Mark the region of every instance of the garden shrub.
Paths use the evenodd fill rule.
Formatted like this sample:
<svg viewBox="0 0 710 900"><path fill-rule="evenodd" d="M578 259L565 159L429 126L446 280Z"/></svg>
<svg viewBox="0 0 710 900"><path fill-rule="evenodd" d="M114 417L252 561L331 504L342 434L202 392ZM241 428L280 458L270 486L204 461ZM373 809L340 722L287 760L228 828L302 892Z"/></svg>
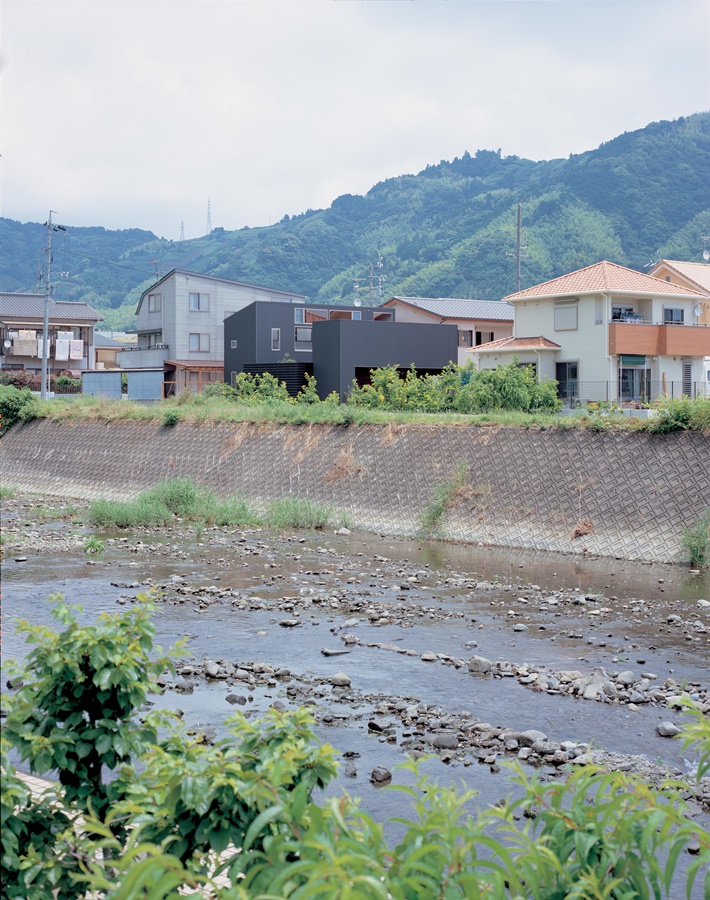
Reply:
<svg viewBox="0 0 710 900"><path fill-rule="evenodd" d="M26 421L35 417L38 412L38 402L29 389L19 389L10 385L0 385L0 434L4 434L11 427L19 421Z"/></svg>

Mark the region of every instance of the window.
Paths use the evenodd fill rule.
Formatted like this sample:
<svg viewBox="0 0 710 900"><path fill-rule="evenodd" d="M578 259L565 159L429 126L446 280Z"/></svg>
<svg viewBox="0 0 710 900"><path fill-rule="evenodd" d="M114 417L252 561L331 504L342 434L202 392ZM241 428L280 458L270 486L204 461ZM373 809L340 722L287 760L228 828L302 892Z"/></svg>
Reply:
<svg viewBox="0 0 710 900"><path fill-rule="evenodd" d="M161 294L150 294L148 297L148 313L160 312L162 304L161 303Z"/></svg>
<svg viewBox="0 0 710 900"><path fill-rule="evenodd" d="M315 322L327 321L328 317L328 310L305 309L304 324L311 324Z"/></svg>
<svg viewBox="0 0 710 900"><path fill-rule="evenodd" d="M358 321L362 320L362 311L360 310L354 310L352 313L352 319L354 320L358 320Z"/></svg>
<svg viewBox="0 0 710 900"><path fill-rule="evenodd" d="M688 363L682 363L682 391L685 396L690 396L692 393L692 364Z"/></svg>
<svg viewBox="0 0 710 900"><path fill-rule="evenodd" d="M461 328L458 332L458 346L464 348L471 347L473 339L473 332L470 330L461 330Z"/></svg>
<svg viewBox="0 0 710 900"><path fill-rule="evenodd" d="M161 342L162 333L158 332L159 333L151 333L147 335L148 347L151 348L156 348Z"/></svg>
<svg viewBox="0 0 710 900"><path fill-rule="evenodd" d="M476 331L476 346L480 346L482 344L488 343L494 341L494 332L482 332Z"/></svg>
<svg viewBox="0 0 710 900"><path fill-rule="evenodd" d="M203 293L199 293L189 292L189 311L205 311L209 310L209 294Z"/></svg>
<svg viewBox="0 0 710 900"><path fill-rule="evenodd" d="M558 397L562 399L569 399L578 397L578 362L563 362L561 363L556 363L556 379L558 382Z"/></svg>
<svg viewBox="0 0 710 900"><path fill-rule="evenodd" d="M392 321L394 317L393 312L374 312L373 317L374 321Z"/></svg>
<svg viewBox="0 0 710 900"><path fill-rule="evenodd" d="M304 324L304 316L305 310L302 308L296 308L294 311L294 320L295 324Z"/></svg>
<svg viewBox="0 0 710 900"><path fill-rule="evenodd" d="M280 328L271 328L271 351L278 351L281 349L280 332Z"/></svg>
<svg viewBox="0 0 710 900"><path fill-rule="evenodd" d="M237 349L238 343L236 339L234 339L230 341L230 345L231 349Z"/></svg>
<svg viewBox="0 0 710 900"><path fill-rule="evenodd" d="M664 308L664 324L684 324L684 310L681 308Z"/></svg>
<svg viewBox="0 0 710 900"><path fill-rule="evenodd" d="M294 350L305 350L310 351L312 348L312 331L311 326L295 326L294 345Z"/></svg>
<svg viewBox="0 0 710 900"><path fill-rule="evenodd" d="M578 307L576 302L555 305L554 312L554 327L555 331L564 331L577 330L578 326Z"/></svg>
<svg viewBox="0 0 710 900"><path fill-rule="evenodd" d="M237 379L238 373L235 371L231 371L230 376L230 383L232 387L236 387L237 385Z"/></svg>
<svg viewBox="0 0 710 900"><path fill-rule="evenodd" d="M352 316L352 311L348 310L329 310L329 320L351 320Z"/></svg>
<svg viewBox="0 0 710 900"><path fill-rule="evenodd" d="M189 333L189 352L208 352L210 349L210 335L207 333Z"/></svg>

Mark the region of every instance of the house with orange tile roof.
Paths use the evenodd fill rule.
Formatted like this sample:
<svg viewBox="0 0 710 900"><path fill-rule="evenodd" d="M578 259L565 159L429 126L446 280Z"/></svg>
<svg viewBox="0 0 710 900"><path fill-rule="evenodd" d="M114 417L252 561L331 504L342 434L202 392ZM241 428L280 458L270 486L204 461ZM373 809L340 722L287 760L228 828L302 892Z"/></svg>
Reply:
<svg viewBox="0 0 710 900"><path fill-rule="evenodd" d="M492 368L515 359L521 364L533 365L539 377L558 380L560 397L566 401L610 401L634 404L651 401L661 395L695 395L709 391L704 369L704 357L710 354L710 327L702 321L706 296L701 290L641 273L607 261L603 261L503 298L514 306L513 338L490 342L472 350L480 368Z"/></svg>

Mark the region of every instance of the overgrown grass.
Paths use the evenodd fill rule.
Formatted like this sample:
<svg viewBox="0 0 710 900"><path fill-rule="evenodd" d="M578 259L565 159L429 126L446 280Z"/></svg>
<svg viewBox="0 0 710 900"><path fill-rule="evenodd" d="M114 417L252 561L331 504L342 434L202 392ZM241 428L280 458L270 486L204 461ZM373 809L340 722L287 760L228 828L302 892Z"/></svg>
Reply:
<svg viewBox="0 0 710 900"><path fill-rule="evenodd" d="M435 485L433 498L421 513L421 530L423 535L429 536L435 533L446 510L453 506L457 500L461 499L466 487L468 478L468 465L462 460L457 463L456 470L453 475L441 484Z"/></svg>
<svg viewBox="0 0 710 900"><path fill-rule="evenodd" d="M280 530L288 528L307 529L322 529L330 526L346 524L342 516L337 516L332 505L325 507L311 500L292 497L270 501L267 508L266 519L270 526Z"/></svg>
<svg viewBox="0 0 710 900"><path fill-rule="evenodd" d="M200 535L204 526L235 527L251 527L268 526L278 529L290 528L317 529L345 524L345 519L330 506L325 507L311 500L292 497L273 501L269 504L265 515L260 514L255 505L239 495L222 500L211 490L199 487L186 477L161 481L131 501L96 500L89 505L89 518L92 524L101 527L129 528L134 527L154 527L169 524L177 519L197 523Z"/></svg>
<svg viewBox="0 0 710 900"><path fill-rule="evenodd" d="M699 568L710 564L710 506L704 513L695 524L683 530L680 541L682 548L687 552L689 560L691 566Z"/></svg>
<svg viewBox="0 0 710 900"><path fill-rule="evenodd" d="M16 496L16 489L11 486L0 486L0 499L14 499Z"/></svg>

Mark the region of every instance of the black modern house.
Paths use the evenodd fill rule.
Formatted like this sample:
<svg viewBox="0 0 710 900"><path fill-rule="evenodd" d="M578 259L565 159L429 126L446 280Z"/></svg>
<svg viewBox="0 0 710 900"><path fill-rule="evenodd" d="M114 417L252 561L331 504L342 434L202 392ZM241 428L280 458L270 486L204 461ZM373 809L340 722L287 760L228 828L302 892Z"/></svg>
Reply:
<svg viewBox="0 0 710 900"><path fill-rule="evenodd" d="M232 384L239 372L260 373L269 372L287 385L290 394L295 395L303 385L305 372L316 377L319 396L323 398L335 390L344 401L354 379L361 384L368 382L370 369L393 365L405 371L413 364L421 372L438 373L451 361L457 359L457 327L453 325L430 325L395 322L394 310L379 307L313 306L291 303L256 301L224 320L224 359L225 381Z"/></svg>

